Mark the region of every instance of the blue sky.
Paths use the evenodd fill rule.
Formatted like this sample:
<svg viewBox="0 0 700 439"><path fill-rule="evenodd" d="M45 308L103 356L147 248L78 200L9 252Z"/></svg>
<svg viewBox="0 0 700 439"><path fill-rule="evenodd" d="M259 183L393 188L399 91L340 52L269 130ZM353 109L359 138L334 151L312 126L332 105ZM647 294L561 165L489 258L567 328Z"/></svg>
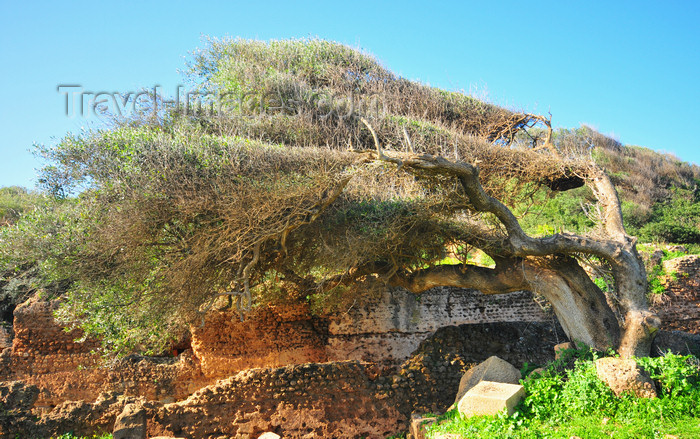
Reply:
<svg viewBox="0 0 700 439"><path fill-rule="evenodd" d="M95 121L65 114L66 95L56 90L59 84L79 84L83 91L129 92L158 85L165 94L174 94L177 85L186 83L178 72L190 52L203 44L202 35L270 39L317 37L341 42L370 52L397 74L435 86L469 92L509 108L553 115L554 126L575 127L585 123L624 142L675 154L682 160L700 164L700 141L696 131L700 124L700 1L509 2L395 2L179 2L175 1L131 2L23 2L0 0L0 186L15 185L33 187L39 163L29 151L33 143L53 144L69 131L75 132Z"/></svg>

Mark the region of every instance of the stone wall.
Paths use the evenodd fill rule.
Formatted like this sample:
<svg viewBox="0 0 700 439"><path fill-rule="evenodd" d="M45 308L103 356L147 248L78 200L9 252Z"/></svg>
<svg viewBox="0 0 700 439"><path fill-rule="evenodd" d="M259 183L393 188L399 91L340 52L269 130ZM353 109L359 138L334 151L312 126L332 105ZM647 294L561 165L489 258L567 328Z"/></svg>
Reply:
<svg viewBox="0 0 700 439"><path fill-rule="evenodd" d="M47 411L65 401L78 400L94 401L101 392L113 391L129 395L140 395L152 400L173 401L181 399L211 381L203 377L199 369L199 362L190 352L182 355L180 359L148 359L131 357L110 366L105 364L95 351L100 343L89 339L82 342L75 342L84 335L78 330L68 331L53 319L53 313L58 305L57 301L48 302L33 298L14 309L14 336L11 347L4 349L0 355L0 381L10 381L21 380L40 389L34 406L39 411Z"/></svg>
<svg viewBox="0 0 700 439"><path fill-rule="evenodd" d="M223 378L242 370L257 367L270 367L313 362L323 362L328 360L326 341L327 321L321 318L313 317L307 305L290 305L255 309L242 323L237 312L217 311L208 313L204 326L192 328L192 348L195 356L201 363L201 370L205 376L213 378Z"/></svg>
<svg viewBox="0 0 700 439"><path fill-rule="evenodd" d="M434 290L418 299L397 289L387 293L373 303L334 316L312 317L304 305L259 309L243 323L235 314L221 311L210 314L202 328L193 328L192 349L173 359L157 359L132 356L108 367L99 365L94 342L74 343L80 332L66 333L51 317L56 304L31 300L16 310L14 345L0 354L0 381L23 380L24 384L0 383L0 437L33 434L37 437L48 437L70 431L85 435L109 430L126 403L138 402L147 410L149 434L185 437L255 438L266 430L291 438L359 437L380 438L406 429L411 412L442 412L453 402L461 375L473 365L495 354L520 368L524 363L541 364L553 360L553 345L566 340L560 328L535 305L527 293L487 297L468 291ZM654 353L675 346L700 346L698 338L678 340L670 333L661 332L667 344L654 346ZM489 322L449 325L456 322L499 319L499 315L522 322ZM351 358L354 354L364 359L373 355L381 361L325 361ZM13 400L25 401L19 409L12 406Z"/></svg>
<svg viewBox="0 0 700 439"><path fill-rule="evenodd" d="M78 330L68 332L54 320L53 313L59 303L31 299L16 308L14 315L14 338L11 347L0 353L0 381L21 380L38 387L40 391L35 407L46 411L66 400L94 401L101 392L111 391L163 402L179 401L201 387L246 369L332 361L358 360L396 367L406 360L422 341L440 327L459 324L498 321L539 321L547 318L528 293L517 293L495 296L486 296L474 290L434 289L418 297L400 288L386 292L375 301L339 314L320 317L312 316L306 304L259 308L242 323L236 313L222 311L210 312L204 326L192 328L191 348L178 358L148 359L133 356L109 367L104 366L95 351L100 345L93 340L76 342L83 334Z"/></svg>
<svg viewBox="0 0 700 439"><path fill-rule="evenodd" d="M500 295L486 295L476 290L441 287L432 289L418 296L402 289L395 289L385 292L378 300L361 307L355 307L329 318L327 350L329 360L345 360L350 359L395 364L404 362L424 339L441 327L474 323L507 322L541 322L551 320L534 300L531 292L518 292Z"/></svg>
<svg viewBox="0 0 700 439"><path fill-rule="evenodd" d="M553 360L553 346L564 337L558 328L549 323L486 323L443 327L422 342L414 354L399 368L382 367L374 363L350 361L249 369L202 388L180 401L168 403L141 397L140 402L147 411L147 427L150 436L163 435L190 438L216 437L225 438L257 438L262 432L273 431L286 438L383 438L406 429L411 412L444 411L454 400L461 375L470 367L492 355L499 355L519 367L525 362L538 364ZM45 413L36 421L26 409L4 419L0 412L0 437L13 437L18 432L31 432L37 437L47 437L69 431L84 435L110 430L117 415L126 402L123 396L108 393L101 396L94 402L66 402ZM8 393L32 393L30 388L9 385ZM13 413L13 407L5 407L5 413ZM0 398L4 390L0 384Z"/></svg>
<svg viewBox="0 0 700 439"><path fill-rule="evenodd" d="M666 273L674 273L675 280L669 278L666 282L666 293L657 298L653 307L662 319L662 329L671 330L680 330L700 335L700 256L694 255L689 255L666 261L662 264Z"/></svg>

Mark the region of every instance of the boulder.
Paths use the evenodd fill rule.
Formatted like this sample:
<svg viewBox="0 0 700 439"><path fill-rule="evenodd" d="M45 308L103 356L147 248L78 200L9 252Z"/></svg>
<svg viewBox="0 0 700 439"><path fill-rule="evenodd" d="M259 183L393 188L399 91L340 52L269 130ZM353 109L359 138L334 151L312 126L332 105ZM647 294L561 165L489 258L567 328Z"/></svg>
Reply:
<svg viewBox="0 0 700 439"><path fill-rule="evenodd" d="M598 359L595 364L598 378L605 382L613 391L618 396L627 392L643 398L654 398L658 395L653 382L649 377L637 364L634 360L609 357Z"/></svg>
<svg viewBox="0 0 700 439"><path fill-rule="evenodd" d="M117 416L114 426L113 433L113 439L146 439L146 410L139 404L131 403L126 405L120 415Z"/></svg>
<svg viewBox="0 0 700 439"><path fill-rule="evenodd" d="M258 439L281 439L281 436L275 433L271 432L266 432L259 436Z"/></svg>
<svg viewBox="0 0 700 439"><path fill-rule="evenodd" d="M463 416L468 417L479 415L496 415L505 408L509 416L513 414L515 406L520 402L525 395L525 391L522 385L511 384L487 381L482 381L465 393L458 404L458 410Z"/></svg>
<svg viewBox="0 0 700 439"><path fill-rule="evenodd" d="M458 404L464 395L481 381L487 381L514 384L519 384L521 377L521 372L509 363L496 356L491 356L486 360L474 367L468 370L461 378L458 392L454 404Z"/></svg>

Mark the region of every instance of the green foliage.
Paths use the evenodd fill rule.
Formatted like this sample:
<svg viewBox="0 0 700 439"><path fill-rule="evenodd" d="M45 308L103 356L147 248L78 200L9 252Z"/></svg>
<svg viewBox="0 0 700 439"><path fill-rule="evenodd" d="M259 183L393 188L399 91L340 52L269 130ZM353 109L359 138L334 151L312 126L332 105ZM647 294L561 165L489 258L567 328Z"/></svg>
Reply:
<svg viewBox="0 0 700 439"><path fill-rule="evenodd" d="M606 280L603 278L597 277L593 279L593 281L599 289L600 288L602 292L607 292L610 290L610 286Z"/></svg>
<svg viewBox="0 0 700 439"><path fill-rule="evenodd" d="M162 350L206 309L218 292L230 290L237 279L238 268L247 264L257 243L279 235L291 225L304 223L310 211L343 174L352 156L343 153L333 156L310 149L296 151L236 137L222 137L203 134L195 127L186 124L181 126L160 126L120 127L113 130L70 136L53 149L44 151L45 156L61 166L44 169L43 180L49 189L59 187L70 193L75 187L83 190L79 198L60 201L42 217L29 220L13 231L32 248L46 276L53 279L70 279L72 284L59 315L65 322L78 322L87 334L100 337L108 351L125 354L136 351L154 354ZM267 266L260 263L262 269L252 275L263 280Z"/></svg>
<svg viewBox="0 0 700 439"><path fill-rule="evenodd" d="M606 171L617 188L621 201L625 227L630 234L637 237L643 242L698 243L700 238L700 208L698 190L700 171L698 166L685 163L670 155L657 153L646 148L631 146L626 146L587 127L583 126L576 129L559 129L554 132L553 141L561 151L587 153ZM543 208L543 223L550 224L557 230L566 230L578 233L584 232L592 225L579 204L583 200L591 200L590 193L581 193L567 201L568 195L548 203L553 206ZM567 193L572 194L585 189L577 189ZM544 200L540 200L539 205L544 205Z"/></svg>
<svg viewBox="0 0 700 439"><path fill-rule="evenodd" d="M664 256L661 259L659 263L648 269L647 274L648 279L649 293L653 295L663 295L666 291L666 283L669 281L676 281L678 274L674 271L666 272L664 268L663 262L683 256L687 253L679 251L671 251L663 249Z"/></svg>
<svg viewBox="0 0 700 439"><path fill-rule="evenodd" d="M567 232L581 234L590 231L595 225L594 221L587 216L582 206L593 201L591 192L587 187L583 187L563 192L546 192L542 190L536 193L531 201L525 206L519 206L517 210L528 213L521 215L521 224L524 230L536 236L545 236L560 232Z"/></svg>
<svg viewBox="0 0 700 439"><path fill-rule="evenodd" d="M568 438L574 435L588 438L607 437L644 438L657 438L667 434L683 437L697 437L700 433L700 410L698 404L700 393L700 370L698 358L668 354L662 357L637 359L638 363L646 370L657 383L661 390L659 397L654 399L637 398L630 395L616 396L596 375L594 361L597 355L582 351L566 353L566 358L549 365L541 375L533 376L522 382L526 389L526 397L517 408L513 416L500 415L488 417L480 416L463 419L455 409L440 417L440 422L430 427L431 433L445 432L471 438ZM577 356L572 369L561 370L561 365Z"/></svg>
<svg viewBox="0 0 700 439"><path fill-rule="evenodd" d="M4 187L0 188L0 226L11 224L15 223L24 213L32 210L35 206L44 202L44 197L38 193L31 192L21 187L14 186L10 187Z"/></svg>
<svg viewBox="0 0 700 439"><path fill-rule="evenodd" d="M638 363L649 373L651 378L659 384L663 395L667 397L675 398L698 391L700 382L700 360L692 356L681 356L668 353L664 356L656 357L637 358ZM695 406L695 410L700 409L700 407Z"/></svg>
<svg viewBox="0 0 700 439"><path fill-rule="evenodd" d="M11 321L11 313L15 306L25 300L35 291L41 292L48 298L56 297L66 290L67 278L58 268L68 266L75 260L70 257L81 244L87 232L80 220L85 211L85 206L79 206L75 200L56 200L41 196L31 210L27 210L12 225L0 228L0 311L4 320Z"/></svg>
<svg viewBox="0 0 700 439"><path fill-rule="evenodd" d="M197 324L223 295L250 293L254 307L287 300L307 300L315 311L350 306L373 291L368 285L383 286L398 273L405 278L417 270L441 264L469 263L478 248L480 264L490 266L504 253L504 229L492 213L479 213L454 178L429 172L408 173L402 168L372 160L367 150L375 149L374 130L380 143L395 153L409 150L479 163L479 178L489 195L512 207L529 233L546 236L559 232L588 233L595 225L587 213L595 197L581 185L592 144L605 150L598 154L621 182L633 178L628 159L636 157L663 166L665 181L674 181L669 169L674 169L685 183L696 171L636 150L627 153L619 144L587 128L557 132L554 140L562 155L555 157L526 143L500 147L527 117L455 92L433 88L398 77L369 56L341 44L317 40L264 41L211 40L190 62L190 77L213 102L212 111L176 109L157 118L124 121L107 130L68 135L56 146L38 148L48 164L41 173L42 188L54 198L28 210L0 235L0 262L5 270L15 274L30 267L36 270L37 290L58 282L69 287L59 317L103 338L106 349L124 354L132 351L157 352L189 325ZM689 218L682 225L689 228L694 214L690 204L677 207ZM359 121L359 116L370 118L373 131ZM628 206L647 206L637 196Z"/></svg>
<svg viewBox="0 0 700 439"><path fill-rule="evenodd" d="M649 241L675 243L691 243L696 244L700 243L700 192L696 189L691 190L678 188L674 188L671 192L671 197L667 202L654 204L649 220L638 228L638 234L641 240Z"/></svg>

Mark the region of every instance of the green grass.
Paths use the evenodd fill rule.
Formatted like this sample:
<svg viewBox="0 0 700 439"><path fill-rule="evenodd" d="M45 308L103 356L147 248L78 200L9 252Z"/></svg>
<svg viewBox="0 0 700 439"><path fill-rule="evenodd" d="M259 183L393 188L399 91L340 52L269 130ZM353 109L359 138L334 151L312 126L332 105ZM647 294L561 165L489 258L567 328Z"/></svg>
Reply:
<svg viewBox="0 0 700 439"><path fill-rule="evenodd" d="M663 265L663 262L689 254L685 252L664 250L663 248L664 255L659 263L649 269L647 274L648 278L649 292L652 295L660 295L666 293L666 281L676 281L679 275L674 271L666 272Z"/></svg>
<svg viewBox="0 0 700 439"><path fill-rule="evenodd" d="M607 386L597 378L594 361L597 357L596 353L574 351L563 359L549 365L543 373L523 382L527 395L511 417L503 413L496 416L478 416L464 419L455 409L442 415L437 423L428 428L429 437L434 437L438 432L456 434L463 438L568 438L575 436L582 438L700 438L700 360L694 357L669 354L663 357L638 359L638 363L646 370L655 381L659 390L659 398L645 399L627 395L616 397Z"/></svg>

